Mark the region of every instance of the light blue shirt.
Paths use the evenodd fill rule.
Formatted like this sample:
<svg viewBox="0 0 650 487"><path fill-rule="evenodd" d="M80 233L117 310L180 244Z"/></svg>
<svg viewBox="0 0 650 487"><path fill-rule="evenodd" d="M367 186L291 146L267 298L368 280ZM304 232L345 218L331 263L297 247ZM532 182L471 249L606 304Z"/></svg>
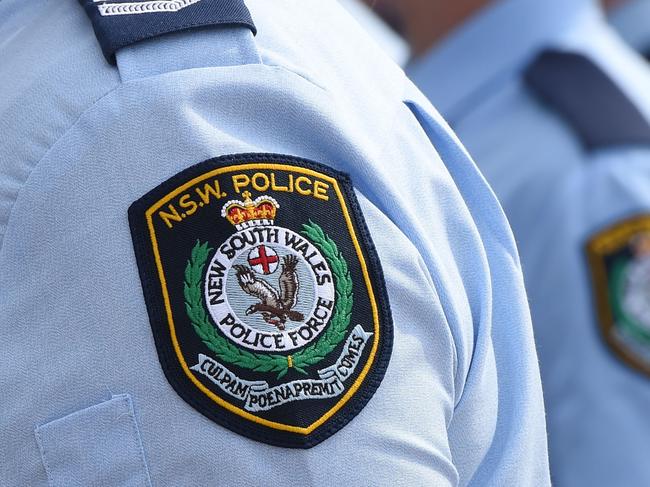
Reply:
<svg viewBox="0 0 650 487"><path fill-rule="evenodd" d="M465 24L424 57L413 62L407 72L453 126L500 199L512 225L520 249L541 364L547 411L552 480L559 486L649 485L650 467L646 457L650 449L650 384L647 378L626 366L608 349L600 335L584 245L597 231L628 216L650 211L650 151L644 147L620 147L588 152L565 120L539 102L523 83L523 71L543 47L549 47L584 54L608 74L646 118L650 118L650 76L646 66L607 26L599 9L591 1L539 0L502 0Z"/></svg>
<svg viewBox="0 0 650 487"><path fill-rule="evenodd" d="M222 485L231 487L260 485L441 486L540 486L549 484L542 394L530 320L517 251L503 212L466 152L435 110L405 76L334 2L248 0L258 31L256 38L246 28L212 28L167 35L118 50L116 67L109 65L102 55L89 22L76 0L5 0L0 3L0 363L0 483L4 486ZM155 186L195 163L220 155L253 152L290 154L315 160L350 174L383 268L394 321L394 347L385 378L372 399L350 423L321 444L306 450L284 449L249 440L203 417L175 393L161 370L146 310L126 215L130 204Z"/></svg>
<svg viewBox="0 0 650 487"><path fill-rule="evenodd" d="M634 48L646 55L650 52L650 1L646 0L626 0L623 4L612 11L609 17L610 22L623 38Z"/></svg>
<svg viewBox="0 0 650 487"><path fill-rule="evenodd" d="M370 35L389 56L396 63L400 66L404 66L409 58L409 48L407 42L381 19L374 11L360 0L338 0L341 4L355 19L364 30Z"/></svg>

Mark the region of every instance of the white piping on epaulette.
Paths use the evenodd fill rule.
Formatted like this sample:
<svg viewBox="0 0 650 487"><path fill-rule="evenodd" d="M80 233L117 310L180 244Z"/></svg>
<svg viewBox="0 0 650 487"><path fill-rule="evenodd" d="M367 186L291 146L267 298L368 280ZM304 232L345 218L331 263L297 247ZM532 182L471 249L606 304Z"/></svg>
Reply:
<svg viewBox="0 0 650 487"><path fill-rule="evenodd" d="M97 5L100 15L105 16L127 15L166 12L176 12L186 7L202 1L203 0L155 0L153 1L121 3L104 3ZM93 0L95 4L106 0Z"/></svg>

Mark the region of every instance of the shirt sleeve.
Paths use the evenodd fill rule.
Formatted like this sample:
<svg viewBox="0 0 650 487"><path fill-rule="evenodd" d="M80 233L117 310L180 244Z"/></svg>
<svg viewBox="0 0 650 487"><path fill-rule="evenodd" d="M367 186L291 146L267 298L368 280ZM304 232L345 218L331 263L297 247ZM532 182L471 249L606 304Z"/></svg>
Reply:
<svg viewBox="0 0 650 487"><path fill-rule="evenodd" d="M460 485L549 485L546 434L542 394L529 310L518 254L509 225L496 198L462 145L426 101L414 94L408 104L445 162L446 167L459 190L463 203L473 222L473 231L479 236L480 248L469 250L467 237L448 228L448 237L455 248L470 251L458 253L457 263L462 271L462 286L470 300L471 317L450 322L458 354L455 393L455 407L449 430L452 454L460 474ZM466 453L472 447L482 449L480 461ZM486 414L494 420L488 428L482 420ZM481 262L472 261L480 255Z"/></svg>

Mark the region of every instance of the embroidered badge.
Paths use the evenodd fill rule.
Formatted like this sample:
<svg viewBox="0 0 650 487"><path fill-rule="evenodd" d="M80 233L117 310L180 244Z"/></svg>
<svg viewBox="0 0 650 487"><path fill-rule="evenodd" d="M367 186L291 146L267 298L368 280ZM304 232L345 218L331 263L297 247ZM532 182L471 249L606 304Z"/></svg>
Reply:
<svg viewBox="0 0 650 487"><path fill-rule="evenodd" d="M650 375L650 216L641 216L618 224L596 235L588 244L588 253L593 280L601 329L606 341L617 355L629 365L645 373Z"/></svg>
<svg viewBox="0 0 650 487"><path fill-rule="evenodd" d="M130 206L129 217L143 288L160 362L171 385L184 400L218 424L258 441L285 447L309 448L329 437L350 421L370 399L382 379L391 354L392 324L381 267L347 175L295 157L261 154L222 157L203 162L171 178Z"/></svg>

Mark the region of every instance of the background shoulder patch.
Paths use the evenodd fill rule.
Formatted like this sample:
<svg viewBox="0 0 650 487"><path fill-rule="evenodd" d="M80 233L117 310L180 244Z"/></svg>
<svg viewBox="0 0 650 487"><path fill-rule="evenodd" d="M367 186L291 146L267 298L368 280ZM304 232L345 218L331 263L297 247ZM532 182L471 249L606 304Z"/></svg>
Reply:
<svg viewBox="0 0 650 487"><path fill-rule="evenodd" d="M289 156L262 154L242 154L209 160L187 169L162 184L130 206L129 218L144 294L159 358L167 379L181 397L201 413L225 427L253 439L282 447L309 448L328 438L350 421L369 401L383 378L392 348L392 321L381 267L348 176L313 162Z"/></svg>
<svg viewBox="0 0 650 487"><path fill-rule="evenodd" d="M588 242L587 251L591 270L600 327L606 342L616 355L626 363L645 374L650 375L650 215L642 215L618 223L597 234Z"/></svg>

